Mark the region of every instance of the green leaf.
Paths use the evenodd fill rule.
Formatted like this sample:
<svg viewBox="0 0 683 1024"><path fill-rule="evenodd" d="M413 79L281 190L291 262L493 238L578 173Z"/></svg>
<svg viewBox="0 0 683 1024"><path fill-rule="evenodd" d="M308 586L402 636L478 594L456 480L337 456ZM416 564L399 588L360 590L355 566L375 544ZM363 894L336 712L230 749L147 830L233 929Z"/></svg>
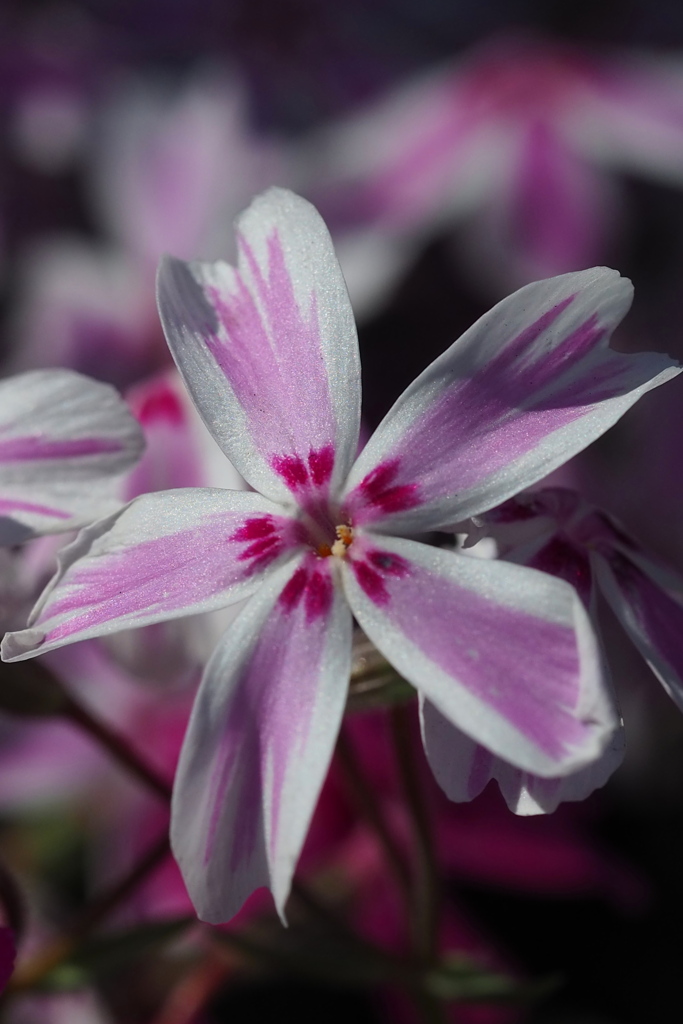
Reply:
<svg viewBox="0 0 683 1024"><path fill-rule="evenodd" d="M530 982L520 981L502 973L485 971L473 962L459 954L453 954L446 957L440 965L427 973L424 979L425 990L434 997L447 1002L523 1002L535 1000L553 991L560 983L560 978L552 977Z"/></svg>

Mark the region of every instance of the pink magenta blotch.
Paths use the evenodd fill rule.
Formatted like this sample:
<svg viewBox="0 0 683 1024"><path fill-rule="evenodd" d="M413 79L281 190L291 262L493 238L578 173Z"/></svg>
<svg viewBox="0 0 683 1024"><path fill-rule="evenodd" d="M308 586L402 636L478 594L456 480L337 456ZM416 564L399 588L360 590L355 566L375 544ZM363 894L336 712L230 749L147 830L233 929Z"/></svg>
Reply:
<svg viewBox="0 0 683 1024"><path fill-rule="evenodd" d="M171 387L165 385L152 392L146 391L137 399L134 393L130 400L131 407L139 421L145 426L164 421L174 426L181 427L185 422L185 415L183 405L180 398Z"/></svg>
<svg viewBox="0 0 683 1024"><path fill-rule="evenodd" d="M322 564L318 566L312 565L302 566L294 573L281 592L279 600L279 604L286 613L291 613L300 605L303 597L304 602L306 622L310 623L327 615L331 607L333 599L333 584L327 569Z"/></svg>

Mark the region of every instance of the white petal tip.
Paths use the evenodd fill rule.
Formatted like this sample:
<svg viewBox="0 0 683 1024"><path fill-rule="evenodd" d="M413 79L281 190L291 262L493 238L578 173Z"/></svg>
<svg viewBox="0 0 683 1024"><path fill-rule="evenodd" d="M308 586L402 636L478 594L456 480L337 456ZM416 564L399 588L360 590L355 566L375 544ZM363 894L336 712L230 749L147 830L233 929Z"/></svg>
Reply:
<svg viewBox="0 0 683 1024"><path fill-rule="evenodd" d="M40 653L39 649L45 641L45 633L39 629L26 629L21 631L5 634L0 647L0 654L3 662L12 662L26 659Z"/></svg>

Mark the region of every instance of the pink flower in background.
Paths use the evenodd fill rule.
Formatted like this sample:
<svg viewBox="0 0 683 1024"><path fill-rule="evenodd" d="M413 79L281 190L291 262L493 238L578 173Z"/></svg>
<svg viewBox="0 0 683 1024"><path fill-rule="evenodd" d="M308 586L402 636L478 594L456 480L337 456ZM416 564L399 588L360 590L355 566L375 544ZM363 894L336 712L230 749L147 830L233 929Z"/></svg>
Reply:
<svg viewBox="0 0 683 1024"><path fill-rule="evenodd" d="M124 250L155 272L160 255L170 252L189 260L199 253L211 259L225 254L226 230L253 195L286 174L284 149L272 140L258 135L250 125L246 93L237 78L221 72L192 76L175 89L160 81L133 78L118 89L102 112L90 162L90 190L97 219Z"/></svg>
<svg viewBox="0 0 683 1024"><path fill-rule="evenodd" d="M666 358L655 354L623 356L608 348L608 335L630 306L631 286L612 271L597 269L531 285L498 304L420 376L395 405L356 460L361 403L357 338L344 283L324 224L309 203L277 188L258 198L238 222L239 265L164 262L159 279L160 313L175 360L209 429L254 492L191 488L146 495L83 532L62 555L58 575L38 602L27 631L7 635L2 648L7 659L22 659L85 638L227 605L250 595L250 601L220 642L206 669L184 744L174 794L172 841L193 901L202 917L215 923L232 917L255 888L268 885L282 914L293 871L330 759L345 705L351 653L352 614L378 649L422 692L423 735L431 763L452 760L443 738L451 723L524 770L544 776L566 775L600 756L617 723L602 681L595 642L582 604L569 584L509 563L471 559L401 537L445 528L494 506L543 476L608 428L641 394L679 372Z"/></svg>
<svg viewBox="0 0 683 1024"><path fill-rule="evenodd" d="M602 260L609 234L616 229L619 194L609 171L633 172L680 186L683 182L683 68L679 63L636 53L606 54L534 37L514 36L480 46L456 64L411 83L313 140L311 192L339 232L340 252L359 267L363 279L351 278L351 293L361 306L391 282L431 234L457 221L466 222L461 238L462 259L473 265L488 288L508 288L541 277L586 267Z"/></svg>
<svg viewBox="0 0 683 1024"><path fill-rule="evenodd" d="M144 444L141 431L120 397L112 388L67 370L29 372L0 382L0 544L11 545L43 533L56 533L75 529L119 507L115 492L121 477L140 457Z"/></svg>
<svg viewBox="0 0 683 1024"><path fill-rule="evenodd" d="M263 141L249 128L245 100L238 83L225 75L201 76L174 90L132 79L122 85L98 115L96 135L86 164L87 186L95 220L109 240L97 246L73 236L44 239L25 253L18 308L13 317L14 366L21 369L38 365L65 365L123 386L153 373L168 362L168 353L157 318L154 281L159 257L168 252L190 257L218 255L229 225L255 192L285 175L283 151L272 143Z"/></svg>

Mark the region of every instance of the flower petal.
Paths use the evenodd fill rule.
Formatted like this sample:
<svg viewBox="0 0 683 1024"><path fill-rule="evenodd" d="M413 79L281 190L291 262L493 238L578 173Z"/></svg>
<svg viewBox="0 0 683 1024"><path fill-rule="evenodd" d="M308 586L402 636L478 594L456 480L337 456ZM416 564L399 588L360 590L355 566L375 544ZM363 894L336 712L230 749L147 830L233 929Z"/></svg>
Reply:
<svg viewBox="0 0 683 1024"><path fill-rule="evenodd" d="M142 432L116 391L112 388L68 370L44 370L25 373L0 382L0 543L14 543L34 534L67 531L97 518L117 508L116 488L121 475L140 458L144 445Z"/></svg>
<svg viewBox="0 0 683 1024"><path fill-rule="evenodd" d="M516 766L547 778L567 774L599 756L618 723L605 704L599 656L590 623L575 591L564 582L522 566L467 557L411 541L357 534L348 552L343 579L350 605L362 629L397 670L430 699L443 714L473 739Z"/></svg>
<svg viewBox="0 0 683 1024"><path fill-rule="evenodd" d="M660 53L655 57L630 54L628 58L606 64L591 82L592 94L577 123L577 141L590 157L603 163L680 186L682 179L683 159L683 79L680 58L668 60Z"/></svg>
<svg viewBox="0 0 683 1024"><path fill-rule="evenodd" d="M437 529L487 510L546 475L603 433L646 391L680 372L668 358L651 352L625 356L608 348L608 336L630 306L632 285L607 268L596 268L527 285L494 307L416 379L390 410L352 468L346 490L346 509L354 522L394 533Z"/></svg>
<svg viewBox="0 0 683 1024"><path fill-rule="evenodd" d="M162 263L159 275L159 308L169 346L197 406L210 430L240 473L254 487L275 500L300 500L338 486L347 474L357 449L360 409L360 373L356 331L345 285L325 224L310 204L284 189L272 189L257 198L237 222L239 254L237 270L223 262L186 264L169 258Z"/></svg>
<svg viewBox="0 0 683 1024"><path fill-rule="evenodd" d="M182 751L174 790L171 835L173 849L197 912L202 919L217 924L232 918L255 888L269 886L281 917L297 860L327 771L345 705L351 653L351 615L340 588L333 583L334 562L304 555L275 574L250 601L225 636L209 663L196 701Z"/></svg>
<svg viewBox="0 0 683 1024"><path fill-rule="evenodd" d="M144 429L147 446L143 458L123 482L123 495L126 501L149 492L184 487L213 486L239 490L244 488L244 483L208 432L189 397L177 371L175 367L138 384L127 392L126 400ZM119 663L139 679L156 679L166 685L198 678L219 636L240 610L237 604L213 614L225 619L219 632L208 628L207 615L202 615L154 623L144 627L117 632L108 638L107 646Z"/></svg>
<svg viewBox="0 0 683 1024"><path fill-rule="evenodd" d="M683 585L676 591L671 586L670 574L637 552L626 553L625 549L603 547L599 555L594 555L594 569L597 581L612 609L637 649L679 708L683 711Z"/></svg>
<svg viewBox="0 0 683 1024"><path fill-rule="evenodd" d="M20 660L75 641L221 607L246 597L272 569L299 546L299 526L277 506L251 492L189 488L143 495L117 513L88 527L60 553L58 571L34 608L26 630L5 635L2 650L5 660Z"/></svg>
<svg viewBox="0 0 683 1024"><path fill-rule="evenodd" d="M507 172L459 237L458 244L465 258L481 273L501 284L501 294L530 281L594 265L604 249L604 239L615 221L616 205L615 189L608 177L595 170L574 151L554 125L545 120L533 118L520 126L499 157L499 162L510 164Z"/></svg>
<svg viewBox="0 0 683 1024"><path fill-rule="evenodd" d="M432 770L439 784L449 798L456 802L464 802L474 799L492 779L496 780L509 808L516 814L529 815L553 812L561 802L582 800L604 784L622 761L624 752L624 732L622 728L615 731L605 751L594 760L575 772L555 778L543 778L523 771L496 756L466 735L443 716L429 701L421 699L421 723L424 746Z"/></svg>

